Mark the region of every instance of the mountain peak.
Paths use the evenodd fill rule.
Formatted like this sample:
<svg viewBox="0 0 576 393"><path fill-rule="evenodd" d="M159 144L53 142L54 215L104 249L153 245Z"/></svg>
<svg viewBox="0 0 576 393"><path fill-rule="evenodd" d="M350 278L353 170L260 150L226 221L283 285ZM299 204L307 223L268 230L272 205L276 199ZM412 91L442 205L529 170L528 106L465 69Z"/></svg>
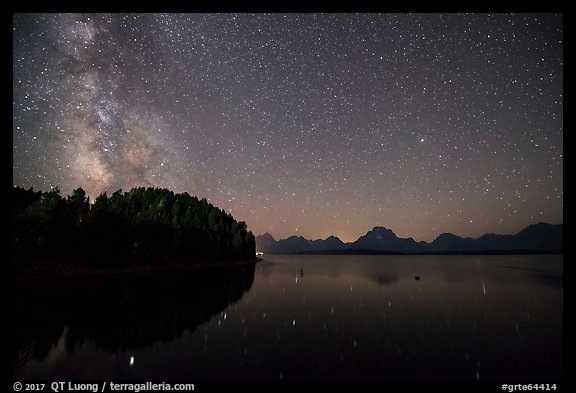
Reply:
<svg viewBox="0 0 576 393"><path fill-rule="evenodd" d="M259 238L269 240L275 241L274 237L270 234L270 233L266 232L265 233L257 237L261 237Z"/></svg>
<svg viewBox="0 0 576 393"><path fill-rule="evenodd" d="M375 232L392 232L393 234L393 231L385 227L380 226L376 226L370 231Z"/></svg>
<svg viewBox="0 0 576 393"><path fill-rule="evenodd" d="M363 237L371 237L375 238L379 240L384 239L397 239L397 237L393 231L384 227L382 227L376 226Z"/></svg>
<svg viewBox="0 0 576 393"><path fill-rule="evenodd" d="M540 223L533 224L526 227L520 231L519 230L518 234L523 232L530 231L545 230L555 228L563 228L563 224L550 224L542 222L538 222Z"/></svg>
<svg viewBox="0 0 576 393"><path fill-rule="evenodd" d="M442 233L437 236L436 240L448 240L459 239L463 239L459 236L451 233L445 232L447 233Z"/></svg>

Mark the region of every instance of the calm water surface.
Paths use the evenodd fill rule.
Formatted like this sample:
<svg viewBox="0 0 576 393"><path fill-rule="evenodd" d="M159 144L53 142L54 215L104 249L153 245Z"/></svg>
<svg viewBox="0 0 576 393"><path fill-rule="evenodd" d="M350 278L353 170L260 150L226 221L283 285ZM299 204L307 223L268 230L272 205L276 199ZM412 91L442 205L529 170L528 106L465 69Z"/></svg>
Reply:
<svg viewBox="0 0 576 393"><path fill-rule="evenodd" d="M301 256L265 255L266 260L252 267L218 269L190 274L165 274L145 277L99 280L17 292L13 342L14 378L25 379L350 379L497 379L537 381L562 378L563 256Z"/></svg>

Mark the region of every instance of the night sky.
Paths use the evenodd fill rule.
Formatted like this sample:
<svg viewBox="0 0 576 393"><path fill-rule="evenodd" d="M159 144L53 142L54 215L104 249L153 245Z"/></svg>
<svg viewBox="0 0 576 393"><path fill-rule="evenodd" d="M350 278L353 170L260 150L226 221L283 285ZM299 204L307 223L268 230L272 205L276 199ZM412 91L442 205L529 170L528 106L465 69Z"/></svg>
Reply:
<svg viewBox="0 0 576 393"><path fill-rule="evenodd" d="M81 185L93 199L101 192L143 186L163 187L203 197L243 221L256 236L268 231L278 239L296 234L313 239L334 235L351 242L375 226L391 228L398 236L430 241L443 231L471 237L489 232L509 234L535 222L561 223L563 208L563 15L511 14L254 14L152 14L124 15L22 14L13 16L13 185L45 190L58 186L64 195Z"/></svg>

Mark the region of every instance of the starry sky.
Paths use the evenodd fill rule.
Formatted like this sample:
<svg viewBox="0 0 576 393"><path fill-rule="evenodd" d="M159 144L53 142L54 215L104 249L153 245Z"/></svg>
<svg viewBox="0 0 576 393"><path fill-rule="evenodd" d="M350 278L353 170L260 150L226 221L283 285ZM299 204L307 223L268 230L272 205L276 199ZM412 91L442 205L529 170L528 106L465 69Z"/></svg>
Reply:
<svg viewBox="0 0 576 393"><path fill-rule="evenodd" d="M352 242L376 225L392 229L398 236L430 241L443 232L475 237L485 233L514 233L536 222L559 223L563 221L563 16L550 14L13 14L13 185L44 190L58 186L64 195L81 185L93 199L101 192L143 186L164 187L202 197L244 221L256 236L268 231L278 239L298 234L313 239L335 235Z"/></svg>

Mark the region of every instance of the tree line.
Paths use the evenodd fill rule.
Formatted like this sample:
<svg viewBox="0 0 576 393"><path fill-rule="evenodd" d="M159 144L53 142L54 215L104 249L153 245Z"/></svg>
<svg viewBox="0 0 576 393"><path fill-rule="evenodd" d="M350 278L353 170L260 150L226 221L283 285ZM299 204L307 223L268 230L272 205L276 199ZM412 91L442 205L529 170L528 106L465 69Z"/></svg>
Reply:
<svg viewBox="0 0 576 393"><path fill-rule="evenodd" d="M255 255L255 239L243 221L237 222L232 215L197 197L186 193L175 193L168 189L139 187L123 193L121 189L109 196L104 191L91 203L84 190L79 187L66 197L61 196L58 188L43 192L13 186L13 251L20 254L46 251L69 252L92 260L97 259L103 261L112 256L115 261L120 257L127 261L140 260L157 261L176 260L183 263L234 261L253 259Z"/></svg>

